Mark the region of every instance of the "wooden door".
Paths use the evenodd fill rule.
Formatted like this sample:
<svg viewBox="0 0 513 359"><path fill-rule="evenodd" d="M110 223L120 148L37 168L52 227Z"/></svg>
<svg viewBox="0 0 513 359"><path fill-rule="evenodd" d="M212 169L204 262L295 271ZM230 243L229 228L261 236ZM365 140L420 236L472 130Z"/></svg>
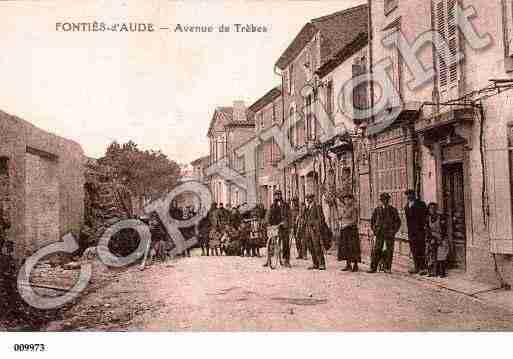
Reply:
<svg viewBox="0 0 513 359"><path fill-rule="evenodd" d="M450 251L448 260L452 268L465 269L466 257L466 235L465 214L464 191L464 184L463 167L461 163L457 163L443 166L443 184L444 206L445 213L447 217L447 233L450 244Z"/></svg>

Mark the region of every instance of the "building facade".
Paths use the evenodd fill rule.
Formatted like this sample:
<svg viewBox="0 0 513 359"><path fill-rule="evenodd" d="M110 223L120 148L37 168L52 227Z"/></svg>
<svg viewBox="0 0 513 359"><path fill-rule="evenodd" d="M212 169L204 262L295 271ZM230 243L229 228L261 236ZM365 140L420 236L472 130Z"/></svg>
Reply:
<svg viewBox="0 0 513 359"><path fill-rule="evenodd" d="M512 103L513 73L513 3L509 0L486 2L472 0L368 0L366 4L308 21L275 63L275 72L281 76L281 86L271 90L251 105L245 121L235 121L234 108L217 108L209 130L211 164L227 156L243 172L244 161L228 155L237 145L232 145L228 134L251 128L234 137L243 143L277 123L286 127L287 138L299 156L283 170L276 165L286 155L275 139L261 143L256 155L256 190L260 202L269 207L274 189L281 188L287 200L297 197L303 202L307 193L321 195L332 190L353 193L358 201L362 247L369 256L370 222L372 211L379 203L379 195L384 192L390 193L393 205L399 209L403 224L396 238L396 261L405 265L411 265L408 235L403 209L406 203L405 190L413 188L426 203L436 202L447 218L448 234L451 245L449 259L451 268L477 280L495 281L499 272L509 281L513 281L512 158L513 138ZM228 203L234 202L232 186L222 179L213 177L209 181L216 201ZM347 129L334 138L324 138L320 121L324 117ZM357 82L360 75L368 76L368 81L347 94L341 90L350 81ZM364 116L357 110L371 108L382 103L383 97L387 102L381 111Z"/></svg>
<svg viewBox="0 0 513 359"><path fill-rule="evenodd" d="M272 137L268 139L261 141L256 150L256 170L257 202L264 205L265 208L269 208L272 202L272 197L274 190L278 189L285 190L284 181L284 174L283 170L278 169L278 163L282 159L281 148L276 139ZM272 89L252 104L248 109L252 112L255 124L255 136L261 138L262 133L275 125L281 126L283 119L281 89L278 87Z"/></svg>
<svg viewBox="0 0 513 359"><path fill-rule="evenodd" d="M286 190L290 197L297 197L301 202L305 201L306 194L313 193L319 196L326 190L328 178L328 167L336 172L337 165L332 163L330 159L326 159L326 155L315 149L322 145L320 141L322 128L319 122L326 111L330 112L328 116L332 117L336 114L334 84L329 82L323 83L316 74L318 70L329 62L361 34L367 32L367 22L368 14L367 5L362 5L312 20L304 25L300 32L276 62L275 68L281 72L282 80L282 90L284 113L284 122L288 129L288 137L291 144L299 154L298 158L285 170L287 180L285 184ZM331 109L326 109L326 104L332 105ZM330 94L329 90L328 85L332 86ZM331 99L326 103L326 97ZM347 122L352 123L351 117Z"/></svg>
<svg viewBox="0 0 513 359"><path fill-rule="evenodd" d="M451 245L450 257L451 267L465 273L472 279L491 281L497 280L495 266L509 281L513 280L512 254L513 250L511 189L512 93L505 90L512 81L512 2L508 0L491 2L476 1L436 0L429 1L369 0L372 27L371 42L372 66L385 58L392 63L388 69L403 107L394 124L386 129L374 131L376 127L371 124L368 129L371 175L371 204L375 205L380 191L392 191L395 206L402 208L405 204L404 189L413 187L424 201L438 203L448 220L448 234ZM417 58L425 67L434 69L434 75L429 82L420 83L400 53L398 46L401 36L411 44L427 39L421 35L428 33L437 34L448 46L440 47L433 43L418 48ZM402 244L397 247L398 255L407 256L406 230L403 226L398 239ZM385 46L386 37L396 36L392 46ZM471 6L476 16L466 16ZM469 31L468 23L474 28Z"/></svg>
<svg viewBox="0 0 513 359"><path fill-rule="evenodd" d="M198 158L190 163L193 169L193 173L192 175L193 179L201 183L207 183L206 169L208 168L210 155L209 157L209 155Z"/></svg>
<svg viewBox="0 0 513 359"><path fill-rule="evenodd" d="M245 174L245 163L244 158L237 155L236 150L244 143L254 136L254 124L253 119L243 101L234 101L233 107L218 107L214 112L207 135L210 143L209 166L213 165L221 161L227 161L230 167L237 170L240 174ZM237 206L246 202L246 192L231 181L216 174L208 177L208 182L215 202L225 205Z"/></svg>

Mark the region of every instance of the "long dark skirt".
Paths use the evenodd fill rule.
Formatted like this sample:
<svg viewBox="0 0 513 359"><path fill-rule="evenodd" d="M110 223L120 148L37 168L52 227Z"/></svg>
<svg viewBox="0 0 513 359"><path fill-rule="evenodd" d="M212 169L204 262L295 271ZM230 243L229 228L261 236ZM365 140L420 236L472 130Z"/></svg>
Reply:
<svg viewBox="0 0 513 359"><path fill-rule="evenodd" d="M339 260L345 260L352 261L361 262L361 250L359 236L357 226L353 224L353 226L346 227L341 230L339 249L338 247L339 252L337 256Z"/></svg>

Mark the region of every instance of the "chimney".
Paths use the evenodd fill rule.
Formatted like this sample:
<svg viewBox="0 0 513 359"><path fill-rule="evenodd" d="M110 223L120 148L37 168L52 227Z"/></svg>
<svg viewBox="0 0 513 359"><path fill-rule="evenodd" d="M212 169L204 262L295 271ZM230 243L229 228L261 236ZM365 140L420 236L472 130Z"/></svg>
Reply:
<svg viewBox="0 0 513 359"><path fill-rule="evenodd" d="M233 120L236 121L246 121L246 109L245 102L243 101L234 101L233 104Z"/></svg>

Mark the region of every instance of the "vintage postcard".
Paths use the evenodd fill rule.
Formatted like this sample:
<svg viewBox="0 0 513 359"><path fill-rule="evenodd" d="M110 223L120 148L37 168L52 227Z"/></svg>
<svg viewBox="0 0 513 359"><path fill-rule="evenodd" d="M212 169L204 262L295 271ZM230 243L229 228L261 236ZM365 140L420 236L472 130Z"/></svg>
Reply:
<svg viewBox="0 0 513 359"><path fill-rule="evenodd" d="M122 0L32 1L0 1L0 327L5 334L27 332L377 332L511 331L513 327L513 102L513 0L413 0L213 1ZM27 339L8 344L10 353L50 351L46 342Z"/></svg>

